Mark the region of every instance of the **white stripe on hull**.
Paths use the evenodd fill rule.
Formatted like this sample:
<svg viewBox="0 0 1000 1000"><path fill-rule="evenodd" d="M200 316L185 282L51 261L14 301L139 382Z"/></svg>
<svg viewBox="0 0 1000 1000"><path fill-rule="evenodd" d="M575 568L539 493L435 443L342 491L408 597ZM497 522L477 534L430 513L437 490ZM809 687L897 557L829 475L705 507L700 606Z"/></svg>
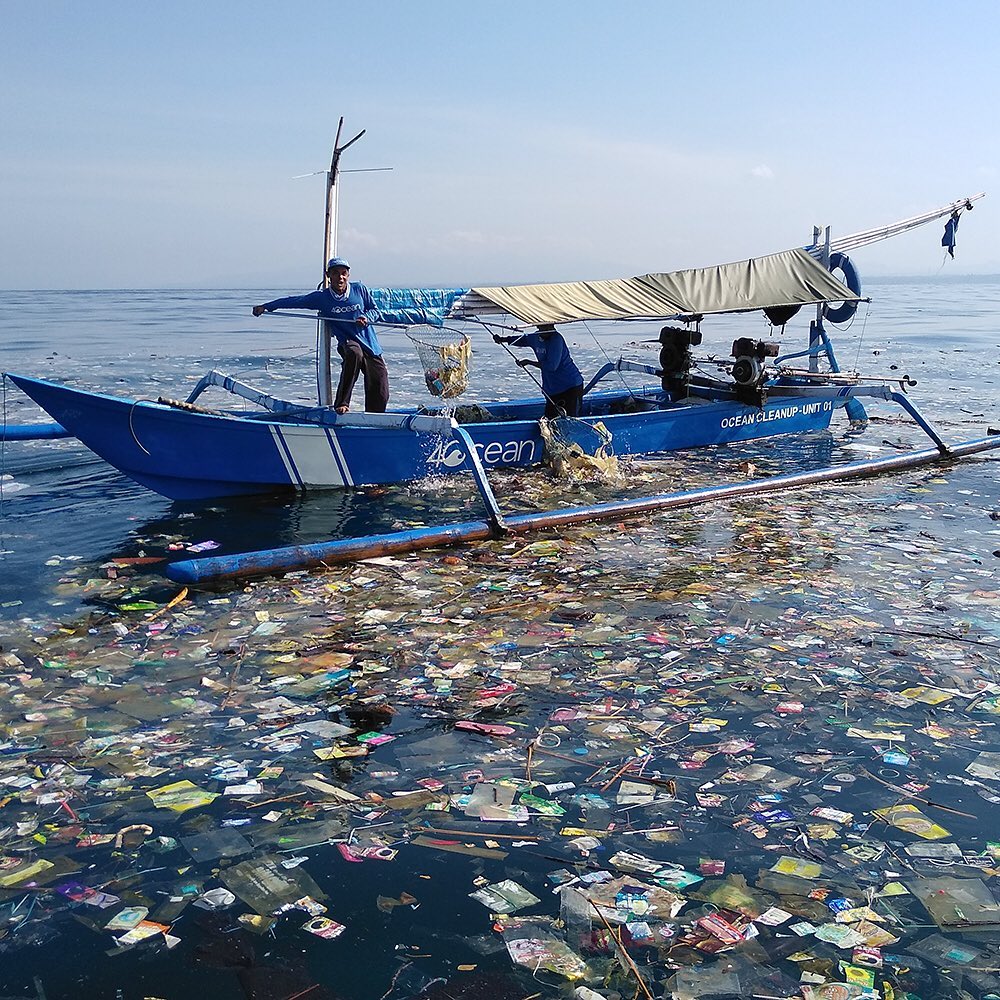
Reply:
<svg viewBox="0 0 1000 1000"><path fill-rule="evenodd" d="M275 443L275 446L281 458L286 470L290 483L297 488L301 488L302 484L298 477L292 460L279 429L273 425L268 425Z"/></svg>
<svg viewBox="0 0 1000 1000"><path fill-rule="evenodd" d="M299 488L352 486L353 481L334 431L322 427L284 428L271 424L270 429L292 485Z"/></svg>

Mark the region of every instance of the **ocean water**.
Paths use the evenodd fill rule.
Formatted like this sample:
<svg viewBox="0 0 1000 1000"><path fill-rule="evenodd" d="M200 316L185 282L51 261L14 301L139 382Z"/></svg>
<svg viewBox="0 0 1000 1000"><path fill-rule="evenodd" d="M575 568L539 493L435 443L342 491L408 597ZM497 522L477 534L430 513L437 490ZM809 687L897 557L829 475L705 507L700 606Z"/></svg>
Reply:
<svg viewBox="0 0 1000 1000"><path fill-rule="evenodd" d="M468 518L476 497L459 479L401 487L183 506L136 487L71 441L6 444L0 517L0 654L13 650L23 663L2 663L0 876L26 857L54 864L44 892L19 882L0 888L0 995L73 998L408 1000L434 979L450 981L434 999L566 997L566 980L537 967L514 971L493 916L470 892L509 877L535 894L541 923L561 913L552 879L610 867L616 851L631 850L695 872L705 858L755 887L780 854L823 863L837 903L896 877L973 876L988 863L1000 812L994 767L998 656L998 453L950 466L550 534L275 581L197 588L168 615L163 606L177 592L152 563L129 568L119 591L112 559L163 559L209 540L223 553ZM0 293L0 367L130 396L183 398L204 370L215 367L292 398L312 398L312 321L249 315L249 305L276 291ZM842 368L918 381L909 393L949 441L979 438L1000 425L1000 279L870 282L874 304L834 337ZM542 471L496 476L500 505L516 511L671 490L711 482L887 456L927 442L897 410L872 405L870 426L860 435L838 420L827 433L633 461L620 485L561 484ZM284 915L260 937L240 923L249 906L161 915L179 886L216 887L234 863L258 864L263 857L284 859L323 890L328 916L347 926L337 941L309 935L304 911ZM889 902L902 958L887 949L885 978L920 998L968 996L969 981L938 945L986 943L953 922L945 940L915 901ZM710 955L688 953L677 975L729 983L719 996L798 996L791 948L814 947L832 971L852 954L761 926L764 942L733 953L737 990ZM528 772L567 813L488 826L509 857L483 855L483 827L460 804L488 778L508 788ZM328 738L277 749L267 738L311 711L391 738L346 763L318 757ZM923 852L920 837L876 820L872 812L904 801L897 785L916 782L970 864ZM585 327L567 330L576 360L588 374L619 353L652 361L654 328L615 327L597 343ZM533 388L498 347L476 341L469 398L512 398ZM613 782L643 743L656 779L677 784L678 800L630 807ZM181 940L116 949L108 918L122 905L145 907ZM384 335L395 403L428 403L413 347L397 332ZM219 797L184 814L153 808L148 792L185 778ZM707 322L701 355L726 358L734 336L768 336L757 318ZM768 874L760 897L821 923L821 903ZM306 696L286 685L331 665L352 660L350 685ZM393 793L443 789L455 799L448 812L386 809ZM636 951L660 996L670 996L670 940ZM412 842L427 827L443 827L481 853L463 856ZM786 791L724 772L753 760L799 782ZM350 861L333 840L376 844L380 835L399 853L391 860ZM908 762L874 738L852 736L848 728L905 727ZM264 778L273 825L249 796L223 794L244 776ZM2 403L7 424L45 418L9 385ZM302 791L317 776L361 797L346 812L321 790ZM817 804L855 817L831 836L813 828ZM852 868L841 851L884 843L893 856ZM459 718L511 724L506 740L454 728ZM603 830L599 849L582 854L562 828ZM736 826L751 819L775 824L763 841ZM691 891L682 919L717 907ZM275 721L270 699L285 691L293 714ZM92 890L121 897L109 910L82 900ZM736 759L716 753L721 739L747 743ZM952 701L920 701L920 685L938 686ZM715 811L695 794L712 787L727 801ZM384 699L392 716L348 713ZM804 339L803 322L783 333L784 351ZM986 780L970 782L968 766L978 761ZM635 987L622 976L612 983L623 997ZM974 996L994 987L980 974ZM464 990L480 974L494 984Z"/></svg>
<svg viewBox="0 0 1000 1000"><path fill-rule="evenodd" d="M173 503L132 483L77 443L68 441L7 443L0 453L0 616L33 614L47 607L66 614L79 602L78 588L59 588L66 571L101 565L114 556L160 555L166 536L185 543L217 542L216 555L381 531L412 522L443 523L434 503L442 494L440 483L388 490L324 493L191 506ZM285 397L308 402L315 398L314 351L315 322L307 317L251 317L250 306L276 291L0 291L0 370L27 374L134 398L185 397L201 375L213 367ZM843 329L831 329L842 369L895 378L908 375L919 383L909 394L948 439L966 441L1000 425L1000 277L969 277L931 280L886 279L865 285L872 298ZM921 442L891 406L869 406L878 419L863 436L850 435L841 416L823 439L731 447L711 456L710 463L763 456L768 474L886 454L905 441ZM654 362L656 327L619 323L610 327L568 326L566 336L585 376L620 355ZM490 340L476 333L468 401L537 395L536 385ZM380 333L391 375L392 405L430 404L412 343L399 331ZM735 336L775 339L775 332L757 316L710 318L699 356L726 358ZM5 380L1 403L6 424L50 419ZM645 463L644 493L679 488L676 461ZM783 353L804 345L808 320L801 313L780 336ZM458 489L455 514L476 501ZM207 406L224 397L203 396ZM553 502L574 502L572 493ZM496 485L502 501L504 478Z"/></svg>

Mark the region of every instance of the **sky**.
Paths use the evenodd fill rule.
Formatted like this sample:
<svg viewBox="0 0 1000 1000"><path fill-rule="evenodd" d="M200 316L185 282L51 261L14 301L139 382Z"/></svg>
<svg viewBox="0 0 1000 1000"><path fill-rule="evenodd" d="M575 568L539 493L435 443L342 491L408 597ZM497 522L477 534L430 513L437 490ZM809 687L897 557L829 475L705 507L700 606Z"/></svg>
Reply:
<svg viewBox="0 0 1000 1000"><path fill-rule="evenodd" d="M944 260L939 223L856 253L862 276L1000 273L1000 73L997 69L1000 5L996 0L843 0L825 4L778 0L571 0L369 0L365 3L181 0L164 3L0 0L0 288L252 288L281 290L314 288L322 273L324 177L340 117L346 138L366 130L342 160L337 251L352 262L352 278L374 285L461 286L619 277L736 261L808 243L814 225L831 226L834 238L918 214L978 192L988 193L961 222L955 261Z"/></svg>

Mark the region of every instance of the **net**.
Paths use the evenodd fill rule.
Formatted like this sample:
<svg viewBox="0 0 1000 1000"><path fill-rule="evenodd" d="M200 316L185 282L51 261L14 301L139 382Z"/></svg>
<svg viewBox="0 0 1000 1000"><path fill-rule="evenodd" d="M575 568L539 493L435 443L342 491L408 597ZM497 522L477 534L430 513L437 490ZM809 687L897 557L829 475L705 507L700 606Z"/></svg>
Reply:
<svg viewBox="0 0 1000 1000"><path fill-rule="evenodd" d="M467 389L471 348L470 338L465 334L431 328L422 328L416 333L406 332L416 349L424 374L426 385L432 395L445 398L457 397Z"/></svg>
<svg viewBox="0 0 1000 1000"><path fill-rule="evenodd" d="M539 428L545 449L545 460L559 478L577 479L595 475L613 479L618 473L618 459L611 450L612 435L601 421L591 423L577 418L565 416L552 419L542 418L539 422Z"/></svg>

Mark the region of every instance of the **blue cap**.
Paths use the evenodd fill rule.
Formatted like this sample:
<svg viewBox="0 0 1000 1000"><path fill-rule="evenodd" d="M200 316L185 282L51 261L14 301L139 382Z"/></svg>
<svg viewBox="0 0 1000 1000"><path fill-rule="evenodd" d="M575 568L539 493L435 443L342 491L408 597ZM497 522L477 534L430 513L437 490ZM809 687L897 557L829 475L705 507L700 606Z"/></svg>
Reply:
<svg viewBox="0 0 1000 1000"><path fill-rule="evenodd" d="M329 260L327 266L327 270L332 268L339 267L350 269L350 265L347 260L340 257L334 257Z"/></svg>

